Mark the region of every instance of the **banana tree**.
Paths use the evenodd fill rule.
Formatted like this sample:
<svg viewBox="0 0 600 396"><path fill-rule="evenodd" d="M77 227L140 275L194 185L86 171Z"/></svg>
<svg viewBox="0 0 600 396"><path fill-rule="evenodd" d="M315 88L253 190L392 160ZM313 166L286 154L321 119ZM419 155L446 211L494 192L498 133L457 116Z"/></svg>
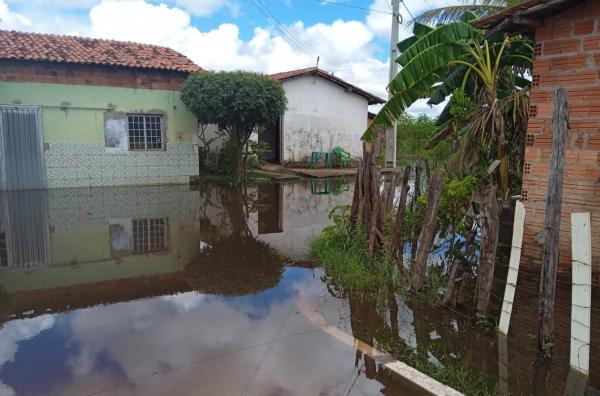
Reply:
<svg viewBox="0 0 600 396"><path fill-rule="evenodd" d="M502 11L507 8L520 3L523 0L462 0L462 4L436 8L426 11L414 18L414 22L429 25L444 24L458 20L467 13L471 13L475 14L479 17L486 17Z"/></svg>

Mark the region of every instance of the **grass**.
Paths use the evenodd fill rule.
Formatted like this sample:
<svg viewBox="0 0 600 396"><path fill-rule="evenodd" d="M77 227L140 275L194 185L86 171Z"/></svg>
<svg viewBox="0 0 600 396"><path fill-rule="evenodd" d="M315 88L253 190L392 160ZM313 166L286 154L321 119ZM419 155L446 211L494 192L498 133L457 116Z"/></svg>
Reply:
<svg viewBox="0 0 600 396"><path fill-rule="evenodd" d="M441 268L430 268L427 274L428 278L425 289L418 293L410 292L410 274L399 271L391 258L385 251L370 258L365 230L351 232L343 216L336 216L334 212L331 217L335 224L328 227L310 241L310 253L325 269L328 279L336 289L346 294L357 294L370 298L380 299L391 291L405 300L411 300L431 306L439 303L441 291L446 282ZM379 348L431 377L468 395L479 396L495 395L485 378L475 375L467 367L437 365L429 362L426 356L422 357L401 341L391 339L389 335L381 334L377 337Z"/></svg>

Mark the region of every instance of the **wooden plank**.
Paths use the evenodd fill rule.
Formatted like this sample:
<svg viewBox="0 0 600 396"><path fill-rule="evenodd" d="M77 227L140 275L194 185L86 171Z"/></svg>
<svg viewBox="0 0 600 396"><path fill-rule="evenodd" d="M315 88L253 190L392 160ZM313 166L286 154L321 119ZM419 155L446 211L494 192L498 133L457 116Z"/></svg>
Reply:
<svg viewBox="0 0 600 396"><path fill-rule="evenodd" d="M517 201L515 208L511 252L504 297L499 326L499 331L504 334L508 334L512 309L518 276L522 246L524 226L525 216L525 209L522 201Z"/></svg>
<svg viewBox="0 0 600 396"><path fill-rule="evenodd" d="M572 253L572 301L570 366L586 375L589 373L590 338L591 314L591 277L592 273L591 256L591 213L571 213Z"/></svg>
<svg viewBox="0 0 600 396"><path fill-rule="evenodd" d="M567 91L563 88L558 88L555 93L555 100L552 125L552 148L549 166L549 176L544 225L542 231L542 267L540 281L539 308L539 321L538 350L549 356L553 345L555 292L559 257L559 238L565 161L564 160L568 129L568 116Z"/></svg>

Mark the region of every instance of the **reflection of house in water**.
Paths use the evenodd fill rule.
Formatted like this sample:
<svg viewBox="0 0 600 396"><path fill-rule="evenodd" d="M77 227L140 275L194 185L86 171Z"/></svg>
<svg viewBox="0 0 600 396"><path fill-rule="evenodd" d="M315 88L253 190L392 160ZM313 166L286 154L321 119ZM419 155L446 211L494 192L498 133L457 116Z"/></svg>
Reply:
<svg viewBox="0 0 600 396"><path fill-rule="evenodd" d="M139 187L55 190L30 192L26 191L3 193L0 197L3 211L0 222L3 237L0 246L2 265L10 268L0 272L0 284L10 293L29 290L58 288L152 275L166 274L181 271L198 251L198 194L182 186ZM46 268L42 271L23 271L19 269L33 269L41 266Z"/></svg>
<svg viewBox="0 0 600 396"><path fill-rule="evenodd" d="M0 192L0 267L6 269L18 268L23 269L34 269L48 266L50 262L49 231L46 193L38 190L29 190L21 192Z"/></svg>
<svg viewBox="0 0 600 396"><path fill-rule="evenodd" d="M317 234L330 223L328 216L332 208L338 205L346 205L350 203L352 198L352 190L340 181L336 181L336 188L327 194L315 193L316 191L310 183L300 183L266 184L258 186L259 209L257 213L251 213L248 223L251 231L257 238L267 243L285 255L296 258L306 258L308 254L308 242L311 237Z"/></svg>

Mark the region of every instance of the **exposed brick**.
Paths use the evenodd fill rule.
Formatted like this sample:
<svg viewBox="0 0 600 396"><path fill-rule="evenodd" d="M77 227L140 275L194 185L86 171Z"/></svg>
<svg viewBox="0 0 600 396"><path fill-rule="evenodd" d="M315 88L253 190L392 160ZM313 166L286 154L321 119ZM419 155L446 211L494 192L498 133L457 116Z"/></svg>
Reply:
<svg viewBox="0 0 600 396"><path fill-rule="evenodd" d="M47 69L48 63L44 62L7 60L0 60L0 81L53 83L138 88L148 88L166 90L179 90L183 82L187 77L188 73L162 70L139 70L122 67L91 65L57 64L52 64L52 69Z"/></svg>
<svg viewBox="0 0 600 396"><path fill-rule="evenodd" d="M578 21L575 25L573 30L573 34L578 35L588 35L593 33L594 31L595 23L595 19L588 19L586 20Z"/></svg>

